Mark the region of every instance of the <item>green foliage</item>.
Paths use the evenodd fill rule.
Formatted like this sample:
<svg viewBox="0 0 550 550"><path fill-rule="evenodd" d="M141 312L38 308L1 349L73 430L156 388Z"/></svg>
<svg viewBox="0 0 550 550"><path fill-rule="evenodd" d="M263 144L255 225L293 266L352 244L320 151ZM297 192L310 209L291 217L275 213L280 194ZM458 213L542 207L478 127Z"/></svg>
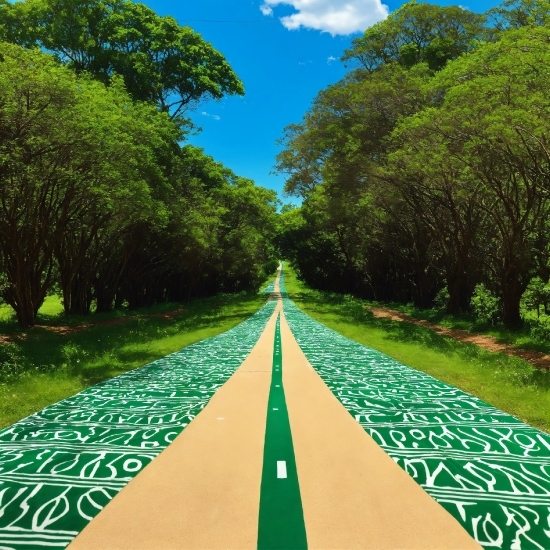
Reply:
<svg viewBox="0 0 550 550"><path fill-rule="evenodd" d="M471 300L472 310L477 319L483 322L491 324L496 324L499 320L501 316L501 305L499 299L490 290L486 288L484 284L480 282L475 288Z"/></svg>
<svg viewBox="0 0 550 550"><path fill-rule="evenodd" d="M522 306L528 310L536 310L538 319L540 316L540 310L541 306L544 306L544 313L548 314L548 306L550 302L550 283L545 283L540 277L536 277L531 280L522 297Z"/></svg>
<svg viewBox="0 0 550 550"><path fill-rule="evenodd" d="M546 67L550 59L549 30L539 27L507 32L499 42L487 44L451 64L434 79L433 88L444 93L444 100L440 106L429 108L402 123L395 133L397 152L389 160L399 167L398 179L404 180L406 174L409 181L452 194L454 200L469 200L482 218L470 241L474 238L483 244L485 268L496 274L502 296L504 321L510 326L520 324L519 301L540 259L540 244L548 241L548 226L546 221L550 212L547 190L546 172L550 159L545 145L549 107L546 91L550 82L550 73L537 67Z"/></svg>
<svg viewBox="0 0 550 550"><path fill-rule="evenodd" d="M121 86L116 84L109 88L85 76L79 78L45 54L5 43L0 46L0 96L4 99L0 108L0 193L2 205L0 228L2 262L8 284L3 297L16 311L22 325L31 325L54 280L54 258L62 256L76 271L92 245L103 247L103 234L122 231L138 219L158 219L163 207L152 199L147 173L155 174L153 149L172 142L180 134L167 116L144 104L133 104ZM60 263L64 288L71 284L72 273L67 274Z"/></svg>
<svg viewBox="0 0 550 550"><path fill-rule="evenodd" d="M345 52L343 61L355 60L368 71L373 71L388 63L396 62L408 68L420 63L426 63L432 71L437 71L444 67L447 62L470 50L475 46L475 42L483 36L485 17L458 6L443 7L413 0L406 3L396 10L385 20L374 25L367 30L362 37L353 40L353 47Z"/></svg>
<svg viewBox="0 0 550 550"><path fill-rule="evenodd" d="M338 187L338 191L354 193L358 184L368 185L365 172L380 160L386 150L386 139L400 118L416 112L426 101L423 90L429 75L425 65L420 65L409 71L392 62L366 78L357 78L353 75L321 92L314 101L312 109L306 114L302 124L289 126L282 141L285 148L277 158L279 171L290 175L285 184L285 192L305 198L320 184L326 182ZM358 182L358 171L362 178Z"/></svg>
<svg viewBox="0 0 550 550"><path fill-rule="evenodd" d="M45 297L56 288L61 292L65 316L107 312L126 303L135 308L165 301L188 301L196 296L258 289L275 264L275 249L271 237L276 225L277 196L236 175L199 149L188 145L180 146L188 123L182 114L199 100L243 93L243 86L221 54L188 27L180 27L172 17L160 17L145 5L125 0L110 0L88 3L77 0L21 0L0 4L0 56L0 295L16 312L20 326L32 326Z"/></svg>
<svg viewBox="0 0 550 550"><path fill-rule="evenodd" d="M550 32L539 17L529 18L529 25L496 34L483 26L483 20L466 11L408 2L383 22L369 29L346 55L361 62L364 67L349 73L342 81L321 92L301 124L288 127L277 167L288 175L285 192L303 197L302 222L296 239L287 238L283 251L309 283L321 289L349 292L371 299L410 302L421 308L430 308L443 285L447 294L446 312L454 314L468 312L476 285L485 281L502 302L502 319L508 328L517 328L523 323L519 301L533 276L548 278L550 231L550 197L547 176L550 165L548 153L550 110L547 91L550 86ZM314 263L315 250L322 250L322 265ZM440 65L429 56L442 51ZM493 41L479 41L493 33ZM454 53L444 54L454 44Z"/></svg>
<svg viewBox="0 0 550 550"><path fill-rule="evenodd" d="M153 102L175 118L180 116L188 105L207 97L218 99L227 94L244 94L243 86L223 56L189 27L182 27L171 17L158 15L146 5L125 0L105 0L90 2L79 0L20 0L14 3L0 4L0 34L3 28L3 39L27 47L39 47L54 54L79 74L87 72L105 84L110 82L114 74L120 75L129 94L136 100Z"/></svg>
<svg viewBox="0 0 550 550"><path fill-rule="evenodd" d="M443 287L437 294L433 301L434 305L437 309L445 309L449 301L450 297L447 287Z"/></svg>
<svg viewBox="0 0 550 550"><path fill-rule="evenodd" d="M550 2L547 0L506 0L498 6L490 10L487 14L492 27L496 32L500 31L534 25L545 26L550 22Z"/></svg>
<svg viewBox="0 0 550 550"><path fill-rule="evenodd" d="M14 343L0 343L0 384L16 378L20 374L21 368L21 360L19 348Z"/></svg>

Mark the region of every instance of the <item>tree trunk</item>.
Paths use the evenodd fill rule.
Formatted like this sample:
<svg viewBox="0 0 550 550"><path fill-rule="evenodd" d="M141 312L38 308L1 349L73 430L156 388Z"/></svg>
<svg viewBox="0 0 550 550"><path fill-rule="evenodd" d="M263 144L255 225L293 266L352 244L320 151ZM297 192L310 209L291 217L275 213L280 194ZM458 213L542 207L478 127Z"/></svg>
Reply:
<svg viewBox="0 0 550 550"><path fill-rule="evenodd" d="M527 284L520 285L519 274L517 267L504 268L501 278L501 288L503 304L503 321L506 327L512 329L517 329L522 325L522 321L520 311L520 305L521 297Z"/></svg>
<svg viewBox="0 0 550 550"><path fill-rule="evenodd" d="M113 311L113 307L115 299L115 291L107 287L100 284L96 286L96 313L108 313Z"/></svg>
<svg viewBox="0 0 550 550"><path fill-rule="evenodd" d="M470 304L473 293L472 285L469 283L467 274L459 274L447 279L447 289L449 293L449 297L446 308L447 313L452 314L458 314L462 312L466 312L470 310Z"/></svg>
<svg viewBox="0 0 550 550"><path fill-rule="evenodd" d="M87 277L83 277L82 273L77 273L73 279L69 287L63 289L65 315L74 315L85 316L90 314L91 303L92 299L91 288Z"/></svg>
<svg viewBox="0 0 550 550"><path fill-rule="evenodd" d="M427 309L432 305L433 297L433 292L431 292L433 286L431 283L430 278L426 272L427 268L426 266L419 266L415 271L415 282L413 290L413 302L416 308Z"/></svg>
<svg viewBox="0 0 550 550"><path fill-rule="evenodd" d="M7 272L8 278L10 285L3 293L4 300L14 309L19 325L25 328L33 327L36 322L36 318L38 311L44 302L45 297L51 286L51 265L44 274L44 277L25 268L21 269L22 262L16 265L16 269Z"/></svg>
<svg viewBox="0 0 550 550"><path fill-rule="evenodd" d="M511 292L507 292L503 297L503 320L506 327L512 329L516 329L522 326L522 321L520 311L520 305L521 293L518 297Z"/></svg>
<svg viewBox="0 0 550 550"><path fill-rule="evenodd" d="M18 323L21 327L28 328L35 326L37 313L39 308L35 307L28 293L23 293L26 295L21 297L21 299L14 308L17 316Z"/></svg>

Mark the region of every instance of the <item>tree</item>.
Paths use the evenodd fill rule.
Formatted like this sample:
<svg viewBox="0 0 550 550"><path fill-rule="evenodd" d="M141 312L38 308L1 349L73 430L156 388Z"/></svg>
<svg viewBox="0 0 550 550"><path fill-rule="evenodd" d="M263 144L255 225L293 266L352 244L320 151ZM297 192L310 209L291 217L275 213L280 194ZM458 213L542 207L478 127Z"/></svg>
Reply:
<svg viewBox="0 0 550 550"><path fill-rule="evenodd" d="M90 250L106 233L136 217L152 216L157 209L151 201L150 187L144 175L151 160L150 144L159 134L173 138L177 130L167 116L148 106L134 106L122 87L116 84L109 88L86 77L79 77L47 55L35 50L29 51L14 45L2 44L0 48L0 170L0 248L8 284L3 298L15 309L20 325L33 326L38 311L59 272L65 300L70 303L71 290L77 277L81 276L85 258L91 259Z"/></svg>
<svg viewBox="0 0 550 550"><path fill-rule="evenodd" d="M126 300L131 308L151 305L162 300L187 301L196 296L218 293L255 290L276 267L273 237L275 230L277 201L275 193L254 185L251 181L237 176L231 171L204 153L202 149L187 145L174 155L170 177L170 188L163 199L167 220L165 224L147 222L136 225L124 243L117 262L112 260L100 274L96 296L103 281L109 280L110 294L101 300L103 311Z"/></svg>
<svg viewBox="0 0 550 550"><path fill-rule="evenodd" d="M502 297L504 323L511 328L520 325L520 299L533 275L536 264L538 242L548 242L549 189L548 114L550 106L546 91L550 83L550 72L545 69L550 60L549 29L527 27L506 33L499 42L485 45L450 65L435 78L434 87L445 95L440 108L427 109L404 122L399 130L408 160L406 169L433 182L451 176L446 166L450 164L455 171L453 179L458 185L457 196L470 194L475 190L477 207L486 214L484 252L486 266ZM469 188L462 182L472 182Z"/></svg>
<svg viewBox="0 0 550 550"><path fill-rule="evenodd" d="M360 66L371 73L387 63L396 62L407 68L419 63L425 63L434 71L438 71L449 61L472 49L477 41L484 35L485 16L477 14L457 6L443 7L413 0L394 11L387 19L372 26L361 37L354 39L352 48L346 51L342 60L358 62Z"/></svg>
<svg viewBox="0 0 550 550"><path fill-rule="evenodd" d="M96 0L89 2L82 0L20 0L14 3L5 2L0 5L0 38L26 47L36 46L54 54L78 74L86 72L107 85L115 73L122 76L127 92L136 100L153 102L163 111L170 113L173 119L179 118L189 105L208 97L218 99L227 94L244 94L243 85L223 56L189 27L182 27L171 17L161 17L145 5L127 0Z"/></svg>
<svg viewBox="0 0 550 550"><path fill-rule="evenodd" d="M293 125L287 131L284 142L285 148L278 158L278 169L290 175L284 187L287 193L299 195L305 199L303 215L316 238L322 239L325 252L324 266L331 261L343 264L329 270L332 274L325 279L315 270L317 283L334 290L342 290L380 299L391 296L390 287L402 296L414 296L415 303L424 304L429 303L433 285L427 284L426 277L431 268L426 252L429 247L420 228L413 222L404 230L397 227L409 221L384 209L389 205L379 200L382 194L377 170L387 154L388 138L400 118L411 114L422 108L426 101L423 89L430 72L423 63L409 71L394 62L365 77L357 78L355 73L320 94L301 125ZM406 263L405 257L415 266L409 274L411 292L402 290L405 277L396 276L395 265ZM403 244L403 233L419 236L423 245L410 247L405 254L402 247L397 247L396 242ZM307 258L302 250L300 257Z"/></svg>
<svg viewBox="0 0 550 550"><path fill-rule="evenodd" d="M492 27L498 32L534 25L545 26L550 22L550 2L547 0L505 0L500 6L493 8L487 12L488 20L492 23Z"/></svg>

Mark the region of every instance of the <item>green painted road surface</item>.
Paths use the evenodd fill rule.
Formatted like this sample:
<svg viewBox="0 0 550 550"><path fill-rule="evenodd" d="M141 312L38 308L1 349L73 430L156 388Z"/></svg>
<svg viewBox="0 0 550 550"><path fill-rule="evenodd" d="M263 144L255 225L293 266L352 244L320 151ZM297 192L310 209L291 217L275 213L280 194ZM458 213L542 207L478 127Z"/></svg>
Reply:
<svg viewBox="0 0 550 550"><path fill-rule="evenodd" d="M303 313L284 293L284 282L280 281L285 317L297 341L310 363L339 400L383 450L449 512L453 515L478 542L487 549L550 550L550 436L460 390L404 365L383 354L344 337Z"/></svg>
<svg viewBox="0 0 550 550"><path fill-rule="evenodd" d="M268 403L260 502L258 537L258 550L307 550L307 544L305 527L289 419L284 392L282 369L282 353L279 315L277 320L275 337L272 378Z"/></svg>
<svg viewBox="0 0 550 550"><path fill-rule="evenodd" d="M174 354L95 386L45 409L0 432L0 549L26 550L44 548L65 548L119 491L179 435L241 364L254 346L274 311L276 302L271 301L251 318L225 333L190 346Z"/></svg>
<svg viewBox="0 0 550 550"><path fill-rule="evenodd" d="M272 294L274 291L275 280L273 280L260 291L260 293L268 294Z"/></svg>
<svg viewBox="0 0 550 550"><path fill-rule="evenodd" d="M550 436L464 392L342 336L304 314L286 295L281 279L285 317L305 356L341 403L388 455L459 521L472 536L487 549L550 550ZM13 549L64 548L111 499L186 427L249 354L273 313L276 302L271 300L262 310L234 329L92 388L48 408L0 432L0 550ZM277 324L271 388L269 396L260 502L258 550L306 549L307 540L282 377L280 330Z"/></svg>

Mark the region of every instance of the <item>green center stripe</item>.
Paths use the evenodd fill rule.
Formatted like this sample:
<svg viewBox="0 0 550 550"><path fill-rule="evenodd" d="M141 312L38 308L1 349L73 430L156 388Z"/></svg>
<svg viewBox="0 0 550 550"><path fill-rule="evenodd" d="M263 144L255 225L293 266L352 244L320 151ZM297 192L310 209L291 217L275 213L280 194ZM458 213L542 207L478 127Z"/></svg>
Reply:
<svg viewBox="0 0 550 550"><path fill-rule="evenodd" d="M276 325L272 379L268 404L260 503L258 545L258 550L300 550L307 549L307 541L290 425L282 380L282 352L279 316Z"/></svg>

